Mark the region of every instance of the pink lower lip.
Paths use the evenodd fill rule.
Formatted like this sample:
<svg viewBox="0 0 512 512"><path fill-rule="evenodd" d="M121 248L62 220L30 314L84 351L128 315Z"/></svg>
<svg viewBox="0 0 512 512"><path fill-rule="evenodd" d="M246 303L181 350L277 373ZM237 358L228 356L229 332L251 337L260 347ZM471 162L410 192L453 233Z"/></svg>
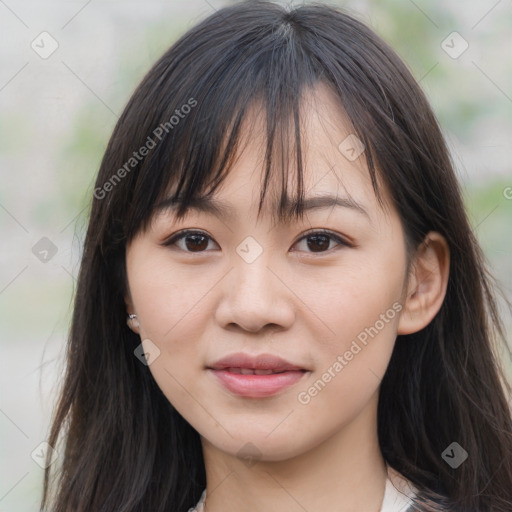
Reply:
<svg viewBox="0 0 512 512"><path fill-rule="evenodd" d="M224 386L230 391L241 396L256 398L270 396L298 382L308 372L299 370L289 371L274 374L262 375L251 374L247 375L235 373L224 370L217 370L209 369L208 371L214 374Z"/></svg>

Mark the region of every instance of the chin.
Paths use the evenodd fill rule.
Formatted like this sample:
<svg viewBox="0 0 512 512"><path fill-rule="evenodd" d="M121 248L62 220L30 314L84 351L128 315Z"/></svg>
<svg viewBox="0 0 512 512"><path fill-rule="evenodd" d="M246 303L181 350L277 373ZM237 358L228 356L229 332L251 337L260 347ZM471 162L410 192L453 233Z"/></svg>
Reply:
<svg viewBox="0 0 512 512"><path fill-rule="evenodd" d="M254 425L247 425L246 429L243 424L236 427L237 432L243 432L243 436L241 435L231 438L226 435L222 440L218 439L208 439L208 443L214 446L219 450L224 452L234 457L248 461L248 465L252 465L255 462L275 462L284 461L295 457L305 452L313 446L303 446L301 440L295 439L291 431L284 430L279 432L272 432L272 429L263 431L254 429ZM314 443L309 442L308 445Z"/></svg>

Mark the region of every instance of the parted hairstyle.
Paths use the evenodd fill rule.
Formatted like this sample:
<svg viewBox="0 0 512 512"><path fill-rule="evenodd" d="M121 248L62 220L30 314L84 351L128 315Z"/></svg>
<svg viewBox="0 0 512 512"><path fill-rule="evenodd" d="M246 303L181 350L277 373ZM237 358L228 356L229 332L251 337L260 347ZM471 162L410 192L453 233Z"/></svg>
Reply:
<svg viewBox="0 0 512 512"><path fill-rule="evenodd" d="M351 128L367 149L364 153L376 197L382 199L377 176L386 184L403 226L409 255L413 254L430 230L443 234L450 248L450 272L445 301L430 324L415 334L399 335L380 389L378 408L378 438L385 461L415 484L419 491L410 510L468 512L510 512L512 508L512 419L508 399L511 390L498 356L499 343L506 343L495 296L495 286L466 215L460 189L442 133L425 96L405 64L387 44L361 21L337 8L315 3L289 9L269 2L251 1L220 9L186 32L151 68L129 100L110 138L97 176L74 302L74 307L66 354L66 371L47 442L60 448L61 460L46 469L41 509L57 512L185 512L196 504L207 482L199 434L170 404L146 367L133 354L141 338L126 327L126 244L138 233L147 229L157 204L174 185L181 205L176 215L181 218L194 198L212 193L230 171L241 137L240 125L253 101L262 103L266 117L265 170L259 208L260 213L269 179L281 171L283 187L278 216L302 216L303 172L300 125L303 94L322 82L334 92L351 124ZM470 454L456 470L444 461L441 454L455 440ZM297 172L298 208L288 211L285 199L289 166ZM282 147L295 156L293 167L274 155Z"/></svg>

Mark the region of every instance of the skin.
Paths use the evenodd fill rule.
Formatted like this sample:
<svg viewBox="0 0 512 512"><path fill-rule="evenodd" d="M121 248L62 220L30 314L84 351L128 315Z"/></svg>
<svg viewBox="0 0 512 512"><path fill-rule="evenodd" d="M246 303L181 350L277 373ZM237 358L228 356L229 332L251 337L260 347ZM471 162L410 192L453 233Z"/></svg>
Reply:
<svg viewBox="0 0 512 512"><path fill-rule="evenodd" d="M402 223L383 184L384 210L377 203L363 155L351 163L337 147L351 132L339 104L326 87L320 85L304 102L305 188L307 198L329 192L358 201L367 214L343 206L309 210L302 221L275 224L272 213L278 188L273 189L260 220L256 216L262 177L262 139L254 136L265 131L264 121L254 108L246 121L247 144L240 152L232 171L213 197L231 206L235 213L226 219L195 211L178 223L170 211L160 213L146 232L138 234L127 247L126 261L129 289L126 296L127 312L136 314L140 325L131 327L161 352L148 367L165 396L201 436L207 475L207 510L213 512L325 511L379 512L384 493L386 468L377 440L377 410L379 386L391 356L397 334L416 332L429 323L440 308L445 294L449 267L449 249L440 234L430 232L408 267ZM231 394L204 367L233 352L272 353L309 370L301 382L268 398L246 398ZM384 314L388 321L362 348L322 389L305 404L298 400L299 393L308 391L365 330L381 319ZM317 243L312 250L303 234L313 228L331 231L352 244L343 246L331 238L327 249ZM185 238L168 247L163 242L182 229L198 229L208 236L200 250ZM235 250L248 235L255 239L264 252L249 264ZM257 452L251 464L243 459L250 441ZM290 180L288 194L295 193L295 181ZM390 318L394 303L402 309Z"/></svg>

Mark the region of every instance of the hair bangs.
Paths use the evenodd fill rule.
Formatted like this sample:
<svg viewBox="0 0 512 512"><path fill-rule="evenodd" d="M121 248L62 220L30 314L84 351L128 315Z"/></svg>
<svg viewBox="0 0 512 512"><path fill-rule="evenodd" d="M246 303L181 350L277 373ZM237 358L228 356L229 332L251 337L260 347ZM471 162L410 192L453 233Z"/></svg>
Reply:
<svg viewBox="0 0 512 512"><path fill-rule="evenodd" d="M273 219L280 221L303 217L304 185L304 161L302 153L301 114L304 93L313 89L320 81L329 86L340 100L352 101L351 92L339 88L343 80L332 76L332 63L320 62L302 34L298 20L278 8L274 17L255 34L244 32L243 27L227 42L224 34L220 37L214 24L209 23L208 46L197 47L195 32L208 30L200 25L177 43L154 67L162 69L160 87L151 90L142 83L137 92L147 100L150 93L157 96L152 102L160 115L147 125L143 138L150 137L155 126L160 126L192 98L197 104L161 141L140 166L132 203L133 207L126 220L125 231L129 240L140 230L145 231L162 205L172 205L177 219L183 218L197 197L213 194L226 178L243 148L259 136L265 135L264 170L258 212L260 217L270 181L275 185ZM183 76L191 73L177 57L186 48L195 54L194 68L203 71L194 82L185 80ZM366 145L371 144L357 112L346 111L353 130ZM261 116L266 123L264 133L253 133L254 116ZM379 197L372 157L369 150L366 157L375 191ZM296 193L292 196L287 194L291 167L295 170Z"/></svg>

